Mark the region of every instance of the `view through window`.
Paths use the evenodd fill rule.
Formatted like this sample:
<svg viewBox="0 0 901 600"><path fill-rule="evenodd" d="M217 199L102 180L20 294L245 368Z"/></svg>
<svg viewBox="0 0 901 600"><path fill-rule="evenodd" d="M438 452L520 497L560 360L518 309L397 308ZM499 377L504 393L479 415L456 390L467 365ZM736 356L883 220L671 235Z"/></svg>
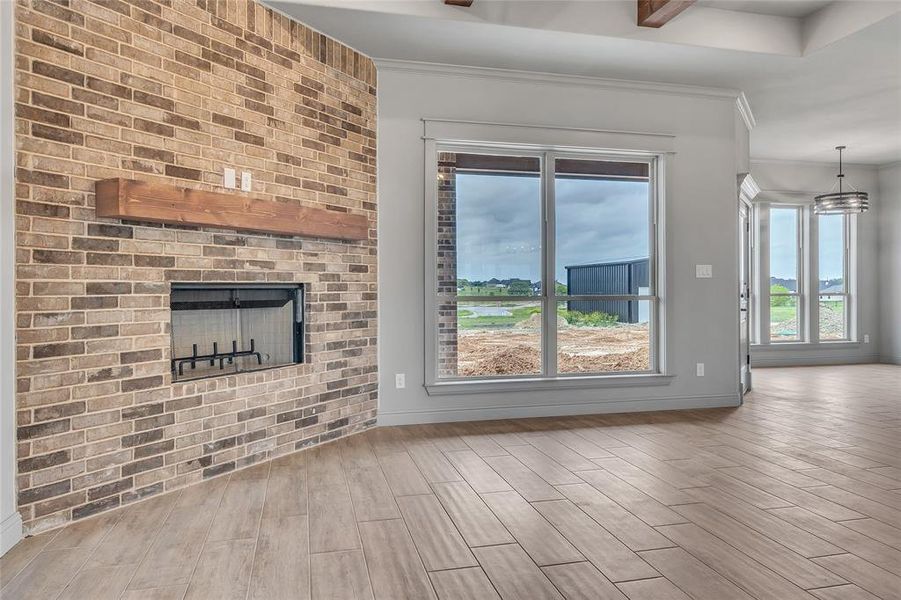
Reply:
<svg viewBox="0 0 901 600"><path fill-rule="evenodd" d="M770 341L798 341L800 337L800 301L799 286L800 250L799 237L800 209L796 207L774 208L769 210L770 236L769 270L770 274Z"/></svg>
<svg viewBox="0 0 901 600"><path fill-rule="evenodd" d="M646 372L652 369L652 316L656 308L653 286L653 228L649 162L627 162L554 157L548 153L525 156L438 152L437 243L438 377L455 378ZM553 180L548 193L543 194L542 163L552 165Z"/></svg>
<svg viewBox="0 0 901 600"><path fill-rule="evenodd" d="M843 215L818 215L818 301L819 339L824 340L840 340L847 339L847 316L848 302L846 268L847 230L846 226L847 218Z"/></svg>

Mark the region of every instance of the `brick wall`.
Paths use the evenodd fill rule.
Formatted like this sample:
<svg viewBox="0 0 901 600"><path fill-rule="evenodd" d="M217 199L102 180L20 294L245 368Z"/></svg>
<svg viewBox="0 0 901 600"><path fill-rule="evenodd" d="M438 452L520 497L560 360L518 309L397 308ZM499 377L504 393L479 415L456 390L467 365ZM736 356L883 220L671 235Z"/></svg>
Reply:
<svg viewBox="0 0 901 600"><path fill-rule="evenodd" d="M456 220L456 153L438 152L437 231L437 293L457 296ZM440 377L455 377L458 373L458 349L457 316L458 308L456 302L445 302L438 305L438 373Z"/></svg>
<svg viewBox="0 0 901 600"><path fill-rule="evenodd" d="M28 531L33 533L372 426L376 410L375 73L371 60L254 2L242 0L18 0L16 26L18 465L19 507ZM168 296L171 281L274 281L307 283L307 364L177 384L171 382ZM253 172L255 196L368 215L372 224L369 241L349 243L96 219L93 192L97 179L122 177L219 190L225 165Z"/></svg>

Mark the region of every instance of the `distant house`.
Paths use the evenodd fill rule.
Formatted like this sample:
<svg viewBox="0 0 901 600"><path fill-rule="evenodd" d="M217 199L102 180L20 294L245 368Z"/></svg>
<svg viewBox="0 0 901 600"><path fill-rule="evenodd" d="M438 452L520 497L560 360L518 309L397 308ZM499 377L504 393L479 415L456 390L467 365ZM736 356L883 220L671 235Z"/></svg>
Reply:
<svg viewBox="0 0 901 600"><path fill-rule="evenodd" d="M649 259L644 257L576 265L566 266L567 276L568 295L635 295L648 292L649 284ZM568 310L587 313L600 312L616 315L620 322L630 323L647 322L647 304L636 301L591 301L577 300L566 303Z"/></svg>

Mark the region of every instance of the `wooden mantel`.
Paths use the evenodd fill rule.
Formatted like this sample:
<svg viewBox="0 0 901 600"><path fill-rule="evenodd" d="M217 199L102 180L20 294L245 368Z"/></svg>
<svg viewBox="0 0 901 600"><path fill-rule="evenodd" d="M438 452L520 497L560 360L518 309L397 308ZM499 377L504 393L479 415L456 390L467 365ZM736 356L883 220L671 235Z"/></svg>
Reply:
<svg viewBox="0 0 901 600"><path fill-rule="evenodd" d="M96 216L101 217L160 223L205 226L239 230L308 237L349 240L364 240L368 238L369 223L366 216L346 213L251 197L241 193L221 193L120 178L115 178L96 182Z"/></svg>

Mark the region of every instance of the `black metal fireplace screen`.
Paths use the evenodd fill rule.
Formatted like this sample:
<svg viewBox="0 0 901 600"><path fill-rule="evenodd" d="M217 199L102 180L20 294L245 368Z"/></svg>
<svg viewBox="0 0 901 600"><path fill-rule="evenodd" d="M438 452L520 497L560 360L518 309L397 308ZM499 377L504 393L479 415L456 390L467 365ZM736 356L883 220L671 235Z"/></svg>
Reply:
<svg viewBox="0 0 901 600"><path fill-rule="evenodd" d="M174 381L200 378L288 365L304 362L304 285L266 284L173 284L170 298L171 316L171 370Z"/></svg>

